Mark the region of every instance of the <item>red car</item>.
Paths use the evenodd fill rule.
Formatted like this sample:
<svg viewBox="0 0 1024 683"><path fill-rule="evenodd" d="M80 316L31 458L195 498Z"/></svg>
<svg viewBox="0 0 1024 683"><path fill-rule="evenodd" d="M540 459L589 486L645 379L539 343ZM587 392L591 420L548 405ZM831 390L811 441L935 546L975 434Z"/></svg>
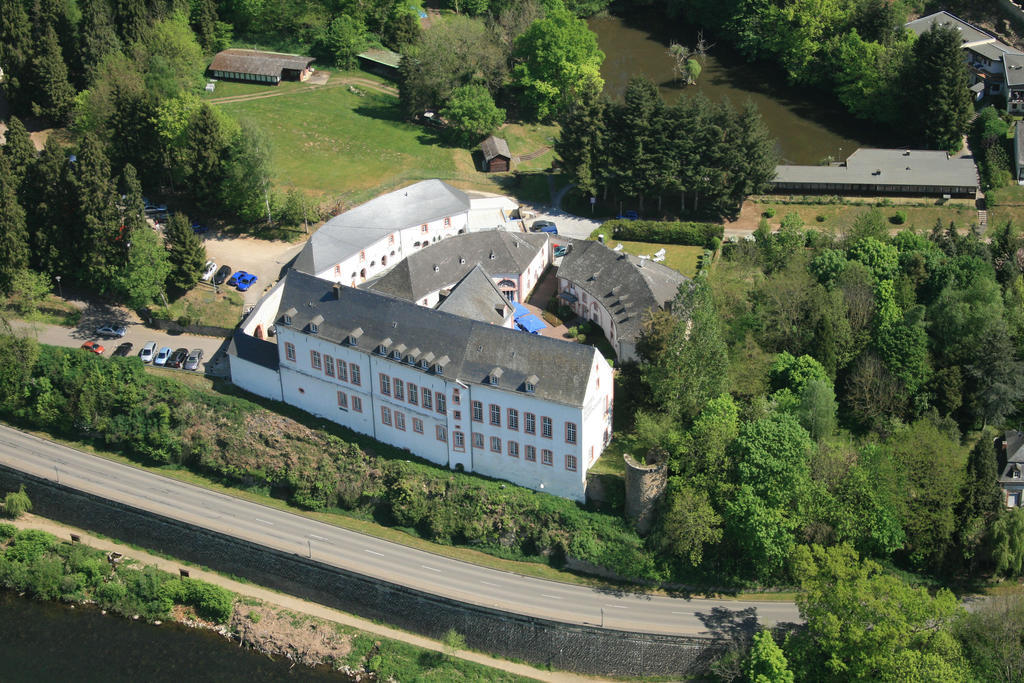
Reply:
<svg viewBox="0 0 1024 683"><path fill-rule="evenodd" d="M82 344L81 348L92 352L96 354L102 354L105 350L103 346L98 343L94 341L88 341Z"/></svg>

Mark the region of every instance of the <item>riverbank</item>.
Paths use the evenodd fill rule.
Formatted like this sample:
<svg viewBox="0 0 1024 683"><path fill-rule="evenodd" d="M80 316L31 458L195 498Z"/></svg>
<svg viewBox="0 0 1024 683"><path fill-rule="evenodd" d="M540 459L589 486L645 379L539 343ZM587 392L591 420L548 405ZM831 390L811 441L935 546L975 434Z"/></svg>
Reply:
<svg viewBox="0 0 1024 683"><path fill-rule="evenodd" d="M232 591L240 597L232 623L237 619L245 626L247 645L258 645L270 654L294 658L301 652L309 662L318 651L331 657L348 657L351 662L357 654L368 662L375 655L382 658L378 665L401 669L405 674L395 680L492 680L509 681L520 680L563 681L567 682L601 680L568 673L547 671L463 649L451 650L443 643L379 624L321 605L238 580L171 558L161 556L34 515L26 515L12 523L19 528L45 531L65 540L75 533L82 544L108 552L117 552L137 561L176 574L183 568L188 570L189 576ZM278 625L269 629L256 628L272 613ZM350 637L329 641L323 640L328 634L341 632ZM289 633L302 634L302 638L290 637ZM212 626L196 622L191 625ZM261 616L250 617L250 612ZM420 668L413 673L412 666Z"/></svg>

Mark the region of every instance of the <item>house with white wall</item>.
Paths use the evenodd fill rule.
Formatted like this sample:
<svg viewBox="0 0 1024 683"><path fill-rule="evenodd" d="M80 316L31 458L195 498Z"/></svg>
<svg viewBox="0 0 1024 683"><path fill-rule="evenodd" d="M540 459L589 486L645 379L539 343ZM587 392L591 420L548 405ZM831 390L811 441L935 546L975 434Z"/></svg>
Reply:
<svg viewBox="0 0 1024 683"><path fill-rule="evenodd" d="M400 448L436 464L503 479L531 489L585 501L586 475L612 436L613 380L611 366L594 347L527 334L371 291L333 283L293 270L265 297L236 334L229 348L233 382L246 390L287 403ZM273 341L256 337L255 331L271 321L277 332Z"/></svg>
<svg viewBox="0 0 1024 683"><path fill-rule="evenodd" d="M690 280L676 271L663 265L622 252L612 251L600 242L572 240L568 245L568 250L557 270L559 298L579 316L600 326L622 362L636 360L636 345L647 311L669 308L679 289Z"/></svg>
<svg viewBox="0 0 1024 683"><path fill-rule="evenodd" d="M1002 453L1000 458L1002 469L998 482L1004 497L1004 504L1009 508L1024 507L1024 434L1016 430L1008 430L1002 440Z"/></svg>

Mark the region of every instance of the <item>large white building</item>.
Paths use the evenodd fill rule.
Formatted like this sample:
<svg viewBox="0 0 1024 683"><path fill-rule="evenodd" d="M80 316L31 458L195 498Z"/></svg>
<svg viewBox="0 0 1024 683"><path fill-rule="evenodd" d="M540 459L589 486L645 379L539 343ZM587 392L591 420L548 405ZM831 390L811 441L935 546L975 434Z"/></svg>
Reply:
<svg viewBox="0 0 1024 683"><path fill-rule="evenodd" d="M252 392L290 404L449 468L474 472L584 502L587 473L611 437L613 379L611 367L595 348L518 332L496 324L438 310L390 296L337 284L293 270L267 294L236 334L229 350L233 382ZM276 342L257 338L254 329L272 322L276 329Z"/></svg>

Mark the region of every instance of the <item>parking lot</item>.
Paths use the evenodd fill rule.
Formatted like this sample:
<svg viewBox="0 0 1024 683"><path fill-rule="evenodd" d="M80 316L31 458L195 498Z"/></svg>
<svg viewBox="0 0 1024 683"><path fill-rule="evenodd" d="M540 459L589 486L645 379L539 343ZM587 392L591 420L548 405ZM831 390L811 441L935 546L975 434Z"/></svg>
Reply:
<svg viewBox="0 0 1024 683"><path fill-rule="evenodd" d="M223 236L208 232L204 241L208 260L213 260L219 269L222 265L229 265L233 273L241 270L253 274L258 278L248 290L240 293L246 306L256 303L268 289L278 281L284 267L296 257L305 244L305 240L292 243L280 241L270 241L244 237Z"/></svg>

